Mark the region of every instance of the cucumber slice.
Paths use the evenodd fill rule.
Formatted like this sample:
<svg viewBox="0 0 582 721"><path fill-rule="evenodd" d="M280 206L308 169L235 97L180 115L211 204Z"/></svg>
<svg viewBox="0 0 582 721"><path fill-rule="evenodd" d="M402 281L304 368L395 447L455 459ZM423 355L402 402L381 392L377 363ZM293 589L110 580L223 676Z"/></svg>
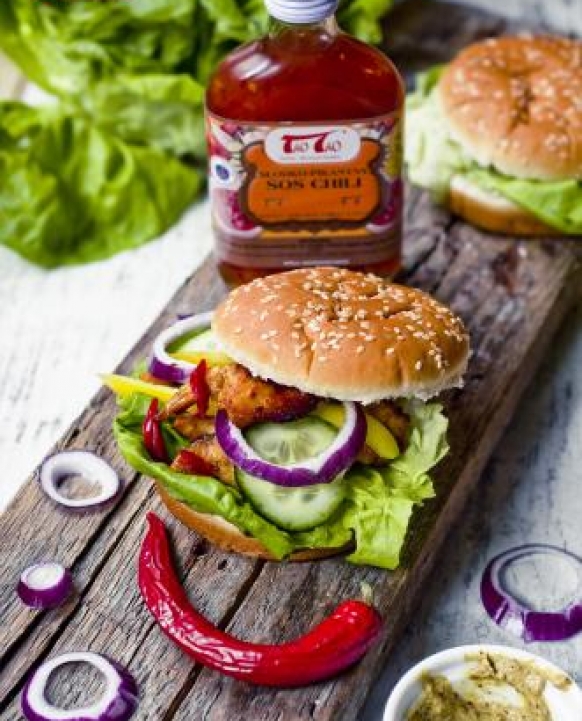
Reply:
<svg viewBox="0 0 582 721"><path fill-rule="evenodd" d="M196 331L189 335L180 339L169 349L172 352L216 351L220 350L219 345L211 328L200 331Z"/></svg>
<svg viewBox="0 0 582 721"><path fill-rule="evenodd" d="M293 488L282 487L255 477L237 468L236 478L241 491L260 514L285 530L296 531L308 530L324 523L336 510L344 498L344 487L343 478L336 478L332 483ZM318 418L308 417L285 423L268 423L256 424L246 431L245 437L250 446L261 456L270 462L285 466L308 459L324 451L333 441L338 432L332 426Z"/></svg>

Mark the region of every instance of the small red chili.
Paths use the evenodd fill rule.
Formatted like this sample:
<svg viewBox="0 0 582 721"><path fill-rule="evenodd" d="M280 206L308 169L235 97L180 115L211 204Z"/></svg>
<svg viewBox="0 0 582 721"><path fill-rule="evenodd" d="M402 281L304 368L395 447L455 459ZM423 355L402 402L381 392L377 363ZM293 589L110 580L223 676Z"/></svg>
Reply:
<svg viewBox="0 0 582 721"><path fill-rule="evenodd" d="M214 466L192 450L188 449L184 449L179 452L174 461L174 467L184 473L198 475L215 476L215 470Z"/></svg>
<svg viewBox="0 0 582 721"><path fill-rule="evenodd" d="M158 413L159 403L158 399L153 399L150 404L148 411L143 422L142 428L145 447L153 460L161 462L168 462L169 458L161 428L160 422L158 418Z"/></svg>
<svg viewBox="0 0 582 721"><path fill-rule="evenodd" d="M258 644L242 641L217 628L192 607L177 577L171 561L169 544L164 524L154 513L148 513L149 528L141 548L138 579L141 593L148 608L165 634L196 662L230 676L258 685L281 687L294 687L306 685L332 677L356 663L379 637L382 625L382 618L372 606L357 600L349 600L341 603L331 615L306 634L292 641L277 645Z"/></svg>
<svg viewBox="0 0 582 721"><path fill-rule="evenodd" d="M197 417L205 417L208 410L210 397L210 389L207 380L207 363L205 359L201 359L192 372L189 379L191 389L197 404Z"/></svg>

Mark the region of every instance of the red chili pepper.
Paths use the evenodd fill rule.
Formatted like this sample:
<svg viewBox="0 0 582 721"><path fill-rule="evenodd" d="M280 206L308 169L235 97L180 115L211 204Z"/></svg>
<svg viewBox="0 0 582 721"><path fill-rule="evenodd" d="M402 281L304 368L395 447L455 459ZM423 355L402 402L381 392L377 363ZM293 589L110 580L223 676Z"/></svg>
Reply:
<svg viewBox="0 0 582 721"><path fill-rule="evenodd" d="M188 449L184 449L179 452L174 461L174 467L180 470L180 472L198 475L215 476L215 469L212 464L193 451Z"/></svg>
<svg viewBox="0 0 582 721"><path fill-rule="evenodd" d="M146 449L153 460L161 462L168 462L169 458L161 428L160 422L158 418L158 411L159 403L158 399L153 399L151 402L142 426L144 442Z"/></svg>
<svg viewBox="0 0 582 721"><path fill-rule="evenodd" d="M356 663L379 637L382 624L381 617L371 605L355 600L342 602L331 615L306 634L295 640L279 645L256 644L240 640L218 629L192 607L176 575L171 561L169 544L164 524L154 513L148 513L149 528L142 545L139 563L139 586L146 605L166 635L198 663L235 678L259 685L281 687L294 687L306 685L332 677Z"/></svg>
<svg viewBox="0 0 582 721"><path fill-rule="evenodd" d="M198 417L205 417L208 410L210 397L210 389L207 380L207 363L205 359L201 359L192 372L189 379L191 389L197 404L197 413Z"/></svg>

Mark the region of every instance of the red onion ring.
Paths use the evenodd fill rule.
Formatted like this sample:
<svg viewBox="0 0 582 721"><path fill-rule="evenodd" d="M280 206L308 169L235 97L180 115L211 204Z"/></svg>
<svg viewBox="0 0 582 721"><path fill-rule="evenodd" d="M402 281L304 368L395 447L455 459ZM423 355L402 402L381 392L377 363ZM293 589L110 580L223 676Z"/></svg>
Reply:
<svg viewBox="0 0 582 721"><path fill-rule="evenodd" d="M40 609L49 609L62 605L70 595L73 589L73 581L71 572L59 563L55 562L41 562L33 565L25 569L21 574L17 588L17 593L23 603L31 608Z"/></svg>
<svg viewBox="0 0 582 721"><path fill-rule="evenodd" d="M281 486L296 487L325 483L329 483L353 464L365 441L367 430L365 414L359 405L353 402L344 402L345 416L344 423L334 441L325 451L310 459L286 466L275 465L262 458L250 447L239 428L232 423L224 410L219 410L216 415L215 422L216 437L222 449L233 464L255 477Z"/></svg>
<svg viewBox="0 0 582 721"><path fill-rule="evenodd" d="M542 554L557 555L566 560L576 568L580 586L582 586L582 560L573 554L561 548L543 544L530 544L505 551L491 560L484 572L481 583L481 599L488 614L495 623L526 642L559 641L570 638L582 630L582 590L579 586L581 601L572 603L559 611L537 611L530 608L513 596L503 587L502 575L512 563L529 555Z"/></svg>
<svg viewBox="0 0 582 721"><path fill-rule="evenodd" d="M177 321L158 335L154 342L152 356L149 363L149 371L155 378L180 385L186 382L196 366L191 363L173 358L167 353L167 347L172 343L191 332L208 328L211 324L213 313L209 312L186 317Z"/></svg>
<svg viewBox="0 0 582 721"><path fill-rule="evenodd" d="M90 652L72 652L53 658L36 669L27 681L21 696L21 707L25 718L29 721L126 721L132 716L138 705L138 690L135 681L129 672L119 664L101 655ZM106 689L102 697L92 705L72 710L61 709L51 704L46 697L46 688L49 677L57 668L70 663L88 663L102 673L106 682Z"/></svg>
<svg viewBox="0 0 582 721"><path fill-rule="evenodd" d="M91 452L78 450L72 450L59 453L47 458L40 468L39 479L41 487L50 498L62 506L75 510L94 510L108 503L120 493L122 485L118 475L112 467L103 459ZM64 496L58 489L59 482L70 475L79 475L90 481L98 483L101 488L101 492L89 498L74 499Z"/></svg>

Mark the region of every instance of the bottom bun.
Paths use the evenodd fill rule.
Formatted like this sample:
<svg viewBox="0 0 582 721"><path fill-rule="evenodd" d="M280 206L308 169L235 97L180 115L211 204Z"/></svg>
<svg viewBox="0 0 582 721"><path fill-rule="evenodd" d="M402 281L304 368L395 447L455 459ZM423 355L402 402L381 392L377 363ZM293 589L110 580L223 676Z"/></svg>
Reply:
<svg viewBox="0 0 582 721"><path fill-rule="evenodd" d="M251 537L244 535L239 529L219 516L197 512L184 503L178 501L168 494L161 484L156 483L156 488L163 502L169 511L183 524L224 551L270 560L279 560L272 555L263 544ZM347 552L352 548L352 543L340 548L328 548L308 549L295 552L285 561L308 561L326 558Z"/></svg>
<svg viewBox="0 0 582 721"><path fill-rule="evenodd" d="M563 235L560 231L547 225L528 212L509 200L484 190L463 176L458 175L452 178L449 195L449 206L452 212L458 215L476 227L492 232L516 236L559 236Z"/></svg>

